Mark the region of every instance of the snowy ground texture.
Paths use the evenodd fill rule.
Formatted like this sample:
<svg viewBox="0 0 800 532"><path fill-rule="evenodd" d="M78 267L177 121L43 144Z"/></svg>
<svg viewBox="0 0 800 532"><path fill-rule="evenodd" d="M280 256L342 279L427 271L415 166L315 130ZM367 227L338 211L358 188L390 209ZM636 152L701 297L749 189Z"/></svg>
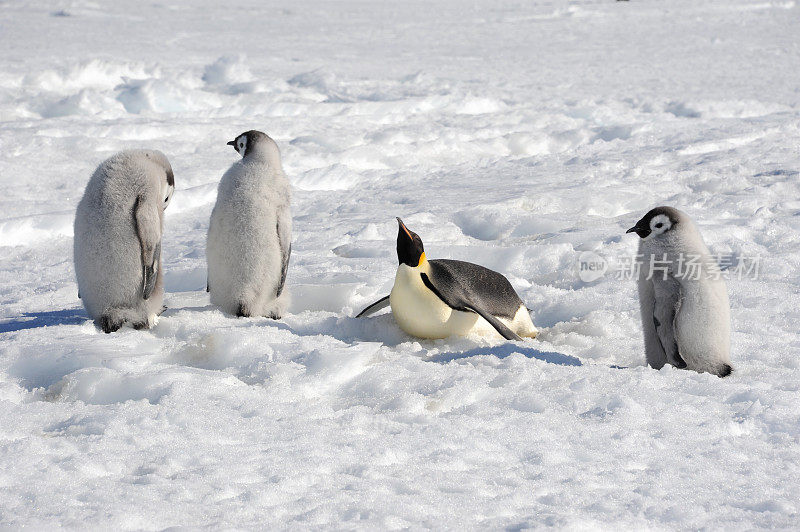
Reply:
<svg viewBox="0 0 800 532"><path fill-rule="evenodd" d="M154 529L176 526L311 528L504 528L740 529L800 527L800 152L800 7L793 1L712 0L388 2L300 0L282 7L261 2L109 2L53 1L0 3L0 527ZM637 237L623 234L649 207L671 204L694 216L713 252L762 258L760 277L730 281L734 375L726 379L667 368L659 372L645 367L634 282L608 275L588 284L577 276L577 258L588 249L619 262L635 253ZM77 202L94 167L118 149L160 148L172 161L178 188L167 213L164 249L168 310L153 331L101 334L88 319L78 299L72 264L72 223ZM253 127L276 138L294 189L294 252L287 282L295 300L285 320L233 319L208 305L204 241L218 179L238 156L225 142ZM505 273L532 310L541 338L518 343L478 338L418 341L402 333L389 314L356 321L358 309L389 292L395 273L396 215L422 236L429 257L469 259Z"/></svg>

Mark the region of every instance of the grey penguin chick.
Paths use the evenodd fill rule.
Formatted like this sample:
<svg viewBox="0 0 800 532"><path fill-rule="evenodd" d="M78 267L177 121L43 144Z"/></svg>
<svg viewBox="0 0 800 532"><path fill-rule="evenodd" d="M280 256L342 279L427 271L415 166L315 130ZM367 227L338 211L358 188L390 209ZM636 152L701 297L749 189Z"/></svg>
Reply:
<svg viewBox="0 0 800 532"><path fill-rule="evenodd" d="M405 332L416 337L434 339L445 338L453 335L464 336L471 334L499 334L508 340L519 340L523 337L535 338L538 333L532 322L528 310L505 276L499 273L479 265L463 261L442 259L426 260L423 243L417 234L409 230L398 217L397 251L399 264L391 294L362 310L356 317L369 315L389 305L398 324Z"/></svg>
<svg viewBox="0 0 800 532"><path fill-rule="evenodd" d="M281 318L288 305L288 292L284 289L291 251L292 222L290 209L291 193L290 185L282 169L280 152L274 140L260 131L251 130L241 134L229 143L243 157L225 172L219 184L216 202L211 215L207 239L208 284L211 302L231 314L242 317L251 316L266 316L276 319Z"/></svg>
<svg viewBox="0 0 800 532"><path fill-rule="evenodd" d="M732 372L730 361L730 307L725 283L721 276L719 267L706 246L699 231L687 214L674 208L662 206L652 209L632 227L626 233L635 232L640 238L638 252L642 261L639 269L638 288L647 364L658 370L668 363L674 366L724 377Z"/></svg>
<svg viewBox="0 0 800 532"><path fill-rule="evenodd" d="M79 295L88 313L106 333L114 332L127 323L136 328L149 328L155 323L157 315L161 313L164 292L161 262L161 247L164 211L173 196L174 188L174 174L169 162L163 153L153 150L131 150L118 153L101 163L92 176L78 205L74 226L74 259Z"/></svg>

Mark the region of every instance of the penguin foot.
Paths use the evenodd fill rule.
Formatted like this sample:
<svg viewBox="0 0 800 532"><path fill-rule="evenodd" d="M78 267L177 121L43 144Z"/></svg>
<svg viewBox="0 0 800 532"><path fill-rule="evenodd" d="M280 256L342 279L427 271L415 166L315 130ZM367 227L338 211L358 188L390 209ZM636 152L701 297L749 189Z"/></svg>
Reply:
<svg viewBox="0 0 800 532"><path fill-rule="evenodd" d="M287 311L290 301L290 297L287 290L285 291L262 309L262 314L274 320L280 320Z"/></svg>
<svg viewBox="0 0 800 532"><path fill-rule="evenodd" d="M718 373L716 374L721 378L723 378L729 376L733 371L733 367L728 364L723 364Z"/></svg>
<svg viewBox="0 0 800 532"><path fill-rule="evenodd" d="M675 353L675 359L672 363L676 368L681 369L685 369L687 368L687 364L678 353Z"/></svg>
<svg viewBox="0 0 800 532"><path fill-rule="evenodd" d="M169 308L165 305L162 305L162 306L161 310L156 314L159 315L159 316Z"/></svg>
<svg viewBox="0 0 800 532"><path fill-rule="evenodd" d="M251 315L250 309L243 303L240 303L237 309L236 316L239 317L250 317Z"/></svg>
<svg viewBox="0 0 800 532"><path fill-rule="evenodd" d="M100 328L107 334L115 332L121 328L124 321L112 319L109 315L105 315L100 317L99 322Z"/></svg>

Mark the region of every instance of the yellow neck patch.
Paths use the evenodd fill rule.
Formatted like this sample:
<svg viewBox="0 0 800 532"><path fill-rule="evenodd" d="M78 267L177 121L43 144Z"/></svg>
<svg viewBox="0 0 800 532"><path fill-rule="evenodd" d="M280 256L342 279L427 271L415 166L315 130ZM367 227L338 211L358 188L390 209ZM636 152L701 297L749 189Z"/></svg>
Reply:
<svg viewBox="0 0 800 532"><path fill-rule="evenodd" d="M426 257L424 251L420 256L419 262L417 267L421 266L426 260Z"/></svg>

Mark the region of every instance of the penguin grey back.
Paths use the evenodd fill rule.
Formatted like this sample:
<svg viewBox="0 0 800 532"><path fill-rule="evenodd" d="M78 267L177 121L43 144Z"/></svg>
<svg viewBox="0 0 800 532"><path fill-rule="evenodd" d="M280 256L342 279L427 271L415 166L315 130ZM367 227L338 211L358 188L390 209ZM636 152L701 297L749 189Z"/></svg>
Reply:
<svg viewBox="0 0 800 532"><path fill-rule="evenodd" d="M232 165L220 181L216 202L210 218L206 251L208 270L207 288L212 303L237 316L264 315L279 319L286 310L289 298L284 290L291 251L291 189L281 166L280 155L277 145L270 137L260 131L250 130L239 135L229 143L243 158Z"/></svg>
<svg viewBox="0 0 800 532"><path fill-rule="evenodd" d="M456 294L466 291L465 297L472 300L494 316L512 319L516 314L523 302L518 295L507 278L498 272L474 263L448 259L431 259L430 263L433 284L444 294Z"/></svg>

